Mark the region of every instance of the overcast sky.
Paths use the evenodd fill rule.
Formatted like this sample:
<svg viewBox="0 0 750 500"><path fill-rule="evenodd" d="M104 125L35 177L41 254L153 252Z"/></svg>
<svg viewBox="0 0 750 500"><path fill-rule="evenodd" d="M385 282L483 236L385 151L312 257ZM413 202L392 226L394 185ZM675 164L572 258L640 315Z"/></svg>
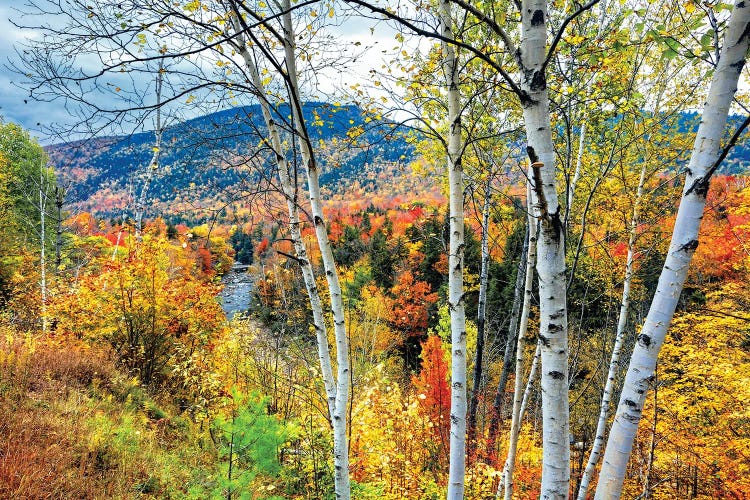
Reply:
<svg viewBox="0 0 750 500"><path fill-rule="evenodd" d="M36 123L44 124L65 119L67 114L59 106L48 103L39 103L29 99L27 92L19 88L13 83L19 81L19 76L13 73L7 68L9 59L15 60L16 56L14 50L23 39L25 35L9 22L9 18L16 18L17 14L10 6L11 0L0 0L0 115L7 121L18 123L35 135L40 136L39 127Z"/></svg>
<svg viewBox="0 0 750 500"><path fill-rule="evenodd" d="M0 0L0 115L5 121L18 123L28 130L44 144L60 140L51 139L44 134L44 128L52 125L63 124L70 121L70 116L59 102L39 102L29 98L28 91L18 88L18 82L23 81L23 76L13 73L9 68L9 62L18 59L15 50L26 37L34 34L17 29L8 19L19 20L20 14L11 7L11 3L18 4L13 0ZM383 25L378 25L373 36L370 29L373 25L372 21L361 19L350 19L343 26L336 28L340 40L344 43L351 44L356 39L364 45L370 45L374 47L366 57L361 57L353 69L353 74L341 75L334 72L328 76L329 80L318 81L325 95L333 88L350 84L356 81L363 81L371 68L380 69L387 57L383 55L382 50L393 49L396 44L394 39L395 31ZM415 41L411 50L417 50ZM26 23L39 22L27 20Z"/></svg>

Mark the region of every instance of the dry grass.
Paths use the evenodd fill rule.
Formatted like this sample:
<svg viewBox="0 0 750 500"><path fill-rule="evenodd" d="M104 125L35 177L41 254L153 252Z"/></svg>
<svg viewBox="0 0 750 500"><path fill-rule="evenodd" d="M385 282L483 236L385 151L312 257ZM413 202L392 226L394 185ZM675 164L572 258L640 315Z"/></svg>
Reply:
<svg viewBox="0 0 750 500"><path fill-rule="evenodd" d="M145 461L131 460L128 455L115 447L141 431L119 429L115 405L106 405L114 398L106 396L106 388L115 383L117 372L108 357L102 352L56 346L43 346L33 349L21 342L11 343L0 341L0 417L0 498L29 499L55 499L70 498L83 499L140 497L154 486ZM112 438L95 439L98 424L109 425L105 432L120 433Z"/></svg>

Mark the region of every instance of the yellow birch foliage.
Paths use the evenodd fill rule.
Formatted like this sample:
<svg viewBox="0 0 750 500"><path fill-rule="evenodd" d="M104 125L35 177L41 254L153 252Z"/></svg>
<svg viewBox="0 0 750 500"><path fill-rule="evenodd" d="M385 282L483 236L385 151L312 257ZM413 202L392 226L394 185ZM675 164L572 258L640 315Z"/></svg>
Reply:
<svg viewBox="0 0 750 500"><path fill-rule="evenodd" d="M744 498L750 488L750 376L750 316L746 313L750 300L745 283L726 283L718 290L708 293L706 303L698 310L684 314L674 319L669 340L663 347L658 368L658 380L655 447L655 459L651 469L652 499L679 498ZM652 393L644 410L644 420L640 427L636 456L630 466L641 471L629 485L630 491L623 496L640 495L648 468L648 455L654 420L654 398Z"/></svg>

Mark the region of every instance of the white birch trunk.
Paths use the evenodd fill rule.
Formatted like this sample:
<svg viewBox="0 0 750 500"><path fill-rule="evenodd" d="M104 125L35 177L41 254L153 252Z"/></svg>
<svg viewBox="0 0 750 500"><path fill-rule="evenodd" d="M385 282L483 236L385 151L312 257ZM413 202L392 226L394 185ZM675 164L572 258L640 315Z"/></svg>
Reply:
<svg viewBox="0 0 750 500"><path fill-rule="evenodd" d="M449 186L449 233L448 306L450 311L451 333L451 413L449 477L447 496L449 500L463 499L466 460L465 451L467 404L466 393L466 328L463 283L464 225L462 146L461 115L460 94L458 76L458 59L455 47L443 42L443 69L446 81L448 104L447 170ZM453 39L453 27L449 0L439 0L439 12L442 36Z"/></svg>
<svg viewBox="0 0 750 500"><path fill-rule="evenodd" d="M257 66L244 41L244 37L238 37L238 50L243 59L250 74L252 83L260 95L259 100L271 147L275 155L281 186L286 199L289 220L288 226L297 261L300 266L308 297L313 315L313 326L315 330L319 362L326 395L329 412L329 418L333 421L336 396L336 384L332 367L323 306L318 290L312 265L307 254L306 247L302 237L299 210L298 194L289 172L289 166L281 140L279 129L273 118L270 106L264 94L265 89ZM235 19L233 24L237 33L242 32Z"/></svg>
<svg viewBox="0 0 750 500"><path fill-rule="evenodd" d="M524 392L519 414L519 422L522 422L525 415L533 386L534 381L537 375L540 363L541 353L541 343L538 342L535 351L532 362L532 364Z"/></svg>
<svg viewBox="0 0 750 500"><path fill-rule="evenodd" d="M338 500L350 500L350 489L346 409L349 397L350 372L348 343L341 286L326 227L321 198L318 167L306 131L302 107L302 103L297 76L294 34L291 16L291 0L283 0L283 11L285 63L287 69L288 85L294 120L295 131L299 140L302 159L307 175L309 196L315 230L329 291L332 312L337 361L337 379L336 396L332 422L334 437L334 469L335 495Z"/></svg>
<svg viewBox="0 0 750 500"><path fill-rule="evenodd" d="M501 485L504 485L504 498L508 500L512 498L514 486L513 475L522 418L521 408L525 391L522 391L524 369L523 365L524 355L524 346L523 339L527 333L532 293L534 271L533 267L536 259L537 245L537 226L530 202L531 198L531 190L527 186L528 234L528 248L526 260L526 268L524 288L524 296L516 347L516 360L514 390L514 398L511 422L508 453L504 467ZM529 376L529 385L534 374L533 369ZM498 496L501 491L498 487Z"/></svg>
<svg viewBox="0 0 750 500"><path fill-rule="evenodd" d="M338 341L339 363L339 384L334 378L323 308L312 267L301 233L301 225L299 213L298 193L289 173L289 165L285 156L278 127L273 119L270 106L264 94L265 89L258 69L244 42L244 37L239 37L239 51L250 73L253 84L259 92L259 100L272 147L276 156L280 180L287 204L290 236L294 246L297 261L300 265L311 306L318 350L318 356L327 399L330 420L333 430L335 478L335 492L337 498L348 500L350 496L348 469L348 453L345 412L349 384L348 373L348 347L344 345L344 363L340 362L342 347ZM344 400L340 400L340 387L344 384ZM235 18L234 25L237 32L241 30Z"/></svg>
<svg viewBox="0 0 750 500"><path fill-rule="evenodd" d="M495 393L492 415L489 428L488 450L492 450L495 446L496 438L504 407L503 401L509 373L513 363L511 357L516 355L519 341L519 321L522 314L522 305L526 279L529 269L533 269L535 258L529 258L529 250L531 234L531 228L527 220L521 257L518 262L513 301L506 342L503 358L503 363L500 378ZM502 478L497 491L502 488ZM534 241L536 243L536 234L534 234Z"/></svg>
<svg viewBox="0 0 750 500"><path fill-rule="evenodd" d="M46 239L45 218L46 204L45 181L45 173L44 164L40 164L40 171L39 198L40 219L41 225L40 232L41 236L40 245L40 270L41 312L42 334L46 336L47 330L47 293L46 270Z"/></svg>
<svg viewBox="0 0 750 500"><path fill-rule="evenodd" d="M730 106L737 89L739 77L744 65L749 43L750 7L742 0L735 4L728 25L720 61L715 69L687 172L685 184L668 253L650 309L632 355L614 422L608 440L595 497L599 500L620 498L625 474L650 382L653 378L657 357L675 310L693 254L698 244L698 233L705 206L710 177L713 172L709 170L717 160Z"/></svg>
<svg viewBox="0 0 750 500"><path fill-rule="evenodd" d="M543 453L541 499L568 499L570 472L568 378L568 354L564 230L560 215L555 172L555 157L551 133L549 103L544 65L547 51L546 36L547 5L545 0L525 0L522 4L522 24L521 57L523 78L521 88L526 94L522 99L523 111L529 154L534 166L534 186L532 196L540 221L540 230L536 268L539 281L540 312L541 376L543 428Z"/></svg>
<svg viewBox="0 0 750 500"><path fill-rule="evenodd" d="M477 316L477 340L472 389L472 393L469 406L468 429L469 450L476 450L476 427L479 393L482 385L483 359L485 339L486 319L486 308L488 284L488 276L490 256L489 251L489 231L491 200L491 186L492 176L488 175L485 187L485 197L482 211L481 256L480 279Z"/></svg>
<svg viewBox="0 0 750 500"><path fill-rule="evenodd" d="M65 191L62 187L55 187L56 226L55 243L55 265L56 273L59 272L62 263L63 225L63 213L62 208L64 203Z"/></svg>
<svg viewBox="0 0 750 500"><path fill-rule="evenodd" d="M639 219L639 207L642 196L646 170L645 162L641 169L633 211L633 215L630 223L628 247L622 297L618 320L617 329L606 381L600 406L600 414L593 444L585 470L581 478L577 500L585 500L591 480L600 457L604 442L607 421L610 413L610 404L613 393L615 377L620 366L619 360L625 334L625 330L630 303L630 292L633 273L633 265L637 232L637 226Z"/></svg>
<svg viewBox="0 0 750 500"><path fill-rule="evenodd" d="M585 148L585 142L587 126L588 112L585 106L581 121L579 140L575 166L573 176L568 187L566 211L566 224L575 196L575 192L576 186L580 178L583 155ZM599 5L600 9L600 13L596 35L596 39L600 38L606 26L605 19L606 21L607 0L602 0ZM594 79L592 78L587 82L584 95L588 95L593 87Z"/></svg>
<svg viewBox="0 0 750 500"><path fill-rule="evenodd" d="M146 177L139 196L135 205L135 231L137 241L140 241L142 236L142 224L148 190L155 174L158 168L161 149L163 130L161 120L161 110L160 105L161 101L162 75L162 67L160 63L159 71L157 76L156 87L157 106L156 113L155 142L153 149L153 154L146 173Z"/></svg>
<svg viewBox="0 0 750 500"><path fill-rule="evenodd" d="M508 338L505 346L501 373L497 387L495 402L496 418L499 422L503 408L503 401L508 379L513 363L513 358L517 350L519 317L521 313L522 305L522 296L527 273L529 242L531 227L527 223L527 227L522 255L517 272L516 282L514 288L514 296L508 332Z"/></svg>
<svg viewBox="0 0 750 500"><path fill-rule="evenodd" d="M531 396L531 390L534 386L534 381L539 370L539 362L542 355L542 345L538 341L531 362L531 370L529 370L529 377L526 381L526 387L523 391L523 395L516 419L518 427L510 437L511 441L516 440L513 444L513 463L507 462L511 459L510 447L508 450L508 457L503 468L503 473L500 482L497 486L497 492L494 498L500 498L500 492L504 492L502 496L504 500L511 500L513 497L513 470L515 466L516 455L518 451L518 439L521 434L521 423L528 407Z"/></svg>

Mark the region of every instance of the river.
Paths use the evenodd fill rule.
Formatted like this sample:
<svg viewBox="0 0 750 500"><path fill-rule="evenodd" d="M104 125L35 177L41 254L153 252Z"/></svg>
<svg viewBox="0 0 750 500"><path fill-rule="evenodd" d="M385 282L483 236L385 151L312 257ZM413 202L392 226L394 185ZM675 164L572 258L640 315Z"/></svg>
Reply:
<svg viewBox="0 0 750 500"><path fill-rule="evenodd" d="M222 300L222 307L228 319L231 319L236 313L244 313L249 309L251 302L251 293L255 284L255 277L247 272L249 266L237 263L235 263L229 272L222 277L224 288L219 296Z"/></svg>

